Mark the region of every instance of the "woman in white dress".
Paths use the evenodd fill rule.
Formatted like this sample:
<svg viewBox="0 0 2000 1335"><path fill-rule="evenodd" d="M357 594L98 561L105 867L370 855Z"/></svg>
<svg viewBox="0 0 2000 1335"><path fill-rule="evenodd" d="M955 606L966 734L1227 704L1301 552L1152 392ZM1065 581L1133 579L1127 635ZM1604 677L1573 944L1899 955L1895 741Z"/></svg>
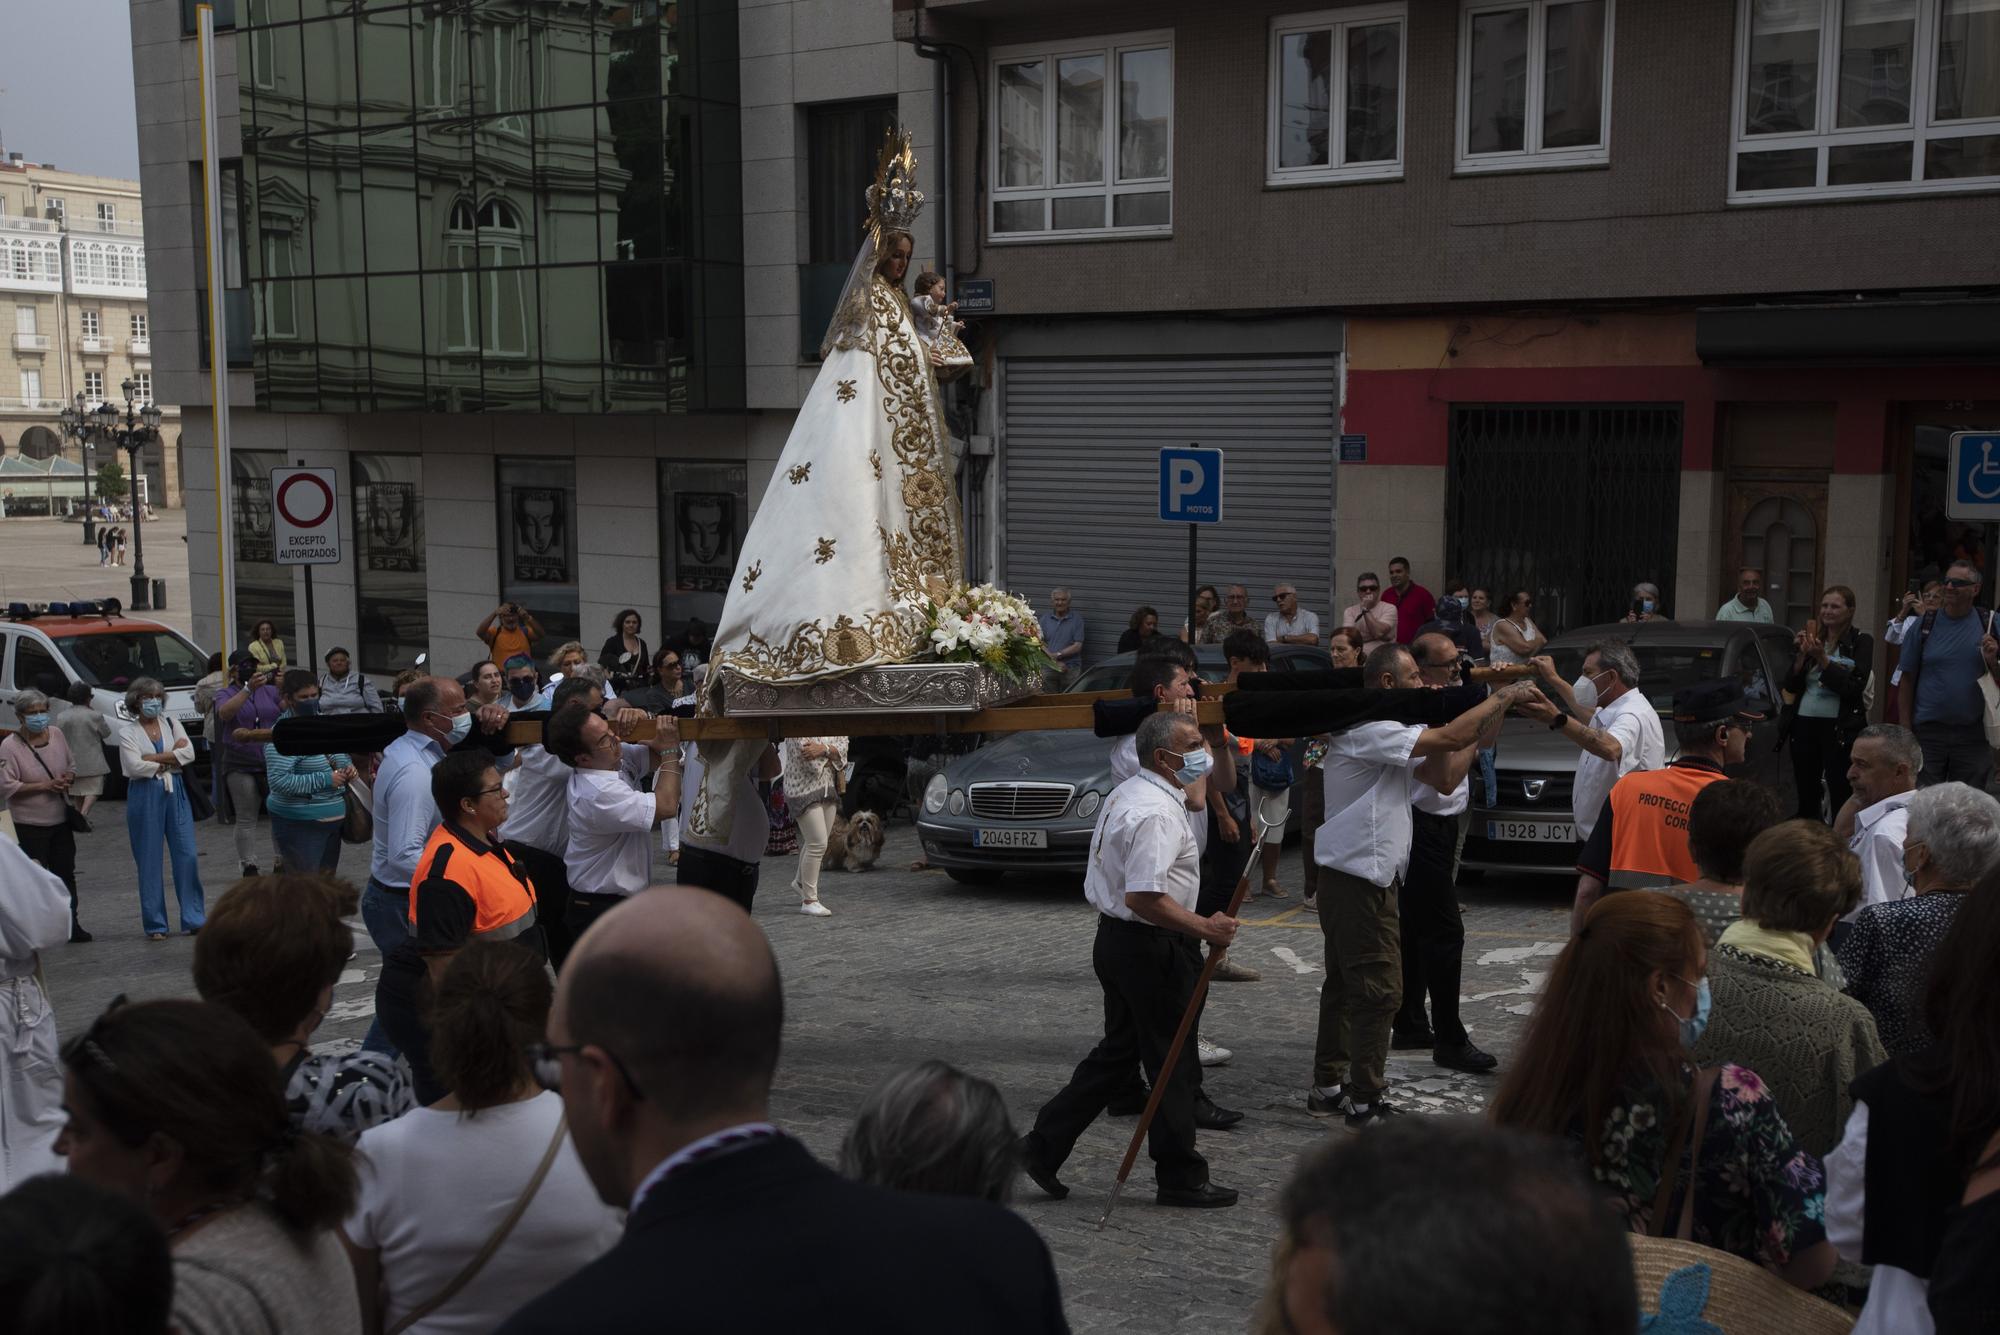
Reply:
<svg viewBox="0 0 2000 1335"><path fill-rule="evenodd" d="M1494 666L1525 663L1540 653L1547 643L1547 637L1531 618L1533 595L1524 589L1509 593L1502 610L1502 618L1493 624L1489 662Z"/></svg>

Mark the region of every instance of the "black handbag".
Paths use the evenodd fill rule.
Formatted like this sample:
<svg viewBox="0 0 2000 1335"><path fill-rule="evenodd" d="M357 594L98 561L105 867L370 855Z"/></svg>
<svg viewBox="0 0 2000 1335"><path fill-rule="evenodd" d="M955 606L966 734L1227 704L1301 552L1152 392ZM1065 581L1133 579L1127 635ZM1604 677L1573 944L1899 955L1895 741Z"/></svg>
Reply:
<svg viewBox="0 0 2000 1335"><path fill-rule="evenodd" d="M215 804L206 788L191 781L191 777L184 769L177 778L186 795L192 820L196 822L206 821L215 815Z"/></svg>

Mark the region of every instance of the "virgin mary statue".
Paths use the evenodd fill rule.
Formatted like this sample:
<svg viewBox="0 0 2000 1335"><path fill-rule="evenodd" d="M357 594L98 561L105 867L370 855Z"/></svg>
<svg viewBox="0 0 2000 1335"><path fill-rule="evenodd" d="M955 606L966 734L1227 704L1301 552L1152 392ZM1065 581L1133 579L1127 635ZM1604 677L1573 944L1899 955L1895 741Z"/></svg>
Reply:
<svg viewBox="0 0 2000 1335"><path fill-rule="evenodd" d="M742 545L714 643L712 692L719 688L725 700L731 678L776 684L795 683L915 658L925 643L925 599L942 595L961 579L962 544L935 371L902 287L914 247L910 229L922 207L908 133L891 133L866 196L869 212L866 235L820 349L823 361ZM691 814L690 832L726 838L731 824L730 800L764 743L702 743L703 781Z"/></svg>

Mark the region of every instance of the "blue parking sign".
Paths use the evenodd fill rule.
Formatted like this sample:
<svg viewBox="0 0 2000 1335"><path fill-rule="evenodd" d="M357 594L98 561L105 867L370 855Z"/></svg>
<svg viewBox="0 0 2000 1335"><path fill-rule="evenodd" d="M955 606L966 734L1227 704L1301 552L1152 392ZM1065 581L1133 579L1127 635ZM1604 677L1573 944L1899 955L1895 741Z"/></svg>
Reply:
<svg viewBox="0 0 2000 1335"><path fill-rule="evenodd" d="M2000 432L1957 432L1949 440L1949 474L1951 481L1947 499L1947 517L1954 519L1977 520L2000 520Z"/></svg>
<svg viewBox="0 0 2000 1335"><path fill-rule="evenodd" d="M1219 448L1189 447L1162 447L1159 452L1160 480L1159 517L1163 522L1219 524L1222 516L1223 451Z"/></svg>

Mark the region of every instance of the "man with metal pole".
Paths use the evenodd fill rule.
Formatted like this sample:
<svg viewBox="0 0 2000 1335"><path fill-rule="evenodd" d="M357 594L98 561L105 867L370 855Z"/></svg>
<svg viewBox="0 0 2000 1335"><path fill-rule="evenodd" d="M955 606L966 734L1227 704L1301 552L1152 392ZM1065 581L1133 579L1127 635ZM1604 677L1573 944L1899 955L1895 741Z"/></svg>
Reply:
<svg viewBox="0 0 2000 1335"><path fill-rule="evenodd" d="M1238 922L1226 913L1197 916L1201 861L1186 815L1187 791L1201 784L1211 762L1196 720L1176 711L1148 715L1134 739L1142 769L1119 785L1106 801L1093 836L1085 895L1100 914L1092 957L1104 995L1104 1038L1077 1067L1068 1085L1044 1106L1020 1147L1024 1170L1047 1194L1061 1199L1069 1190L1055 1175L1084 1131L1130 1083L1133 1062L1139 1061L1156 1087L1150 1142L1161 1205L1216 1208L1235 1204L1238 1192L1211 1184L1206 1162L1196 1150L1194 1063L1175 1063L1161 1082L1168 1052L1191 1019L1190 1006L1203 967L1198 942L1223 950L1233 941Z"/></svg>

